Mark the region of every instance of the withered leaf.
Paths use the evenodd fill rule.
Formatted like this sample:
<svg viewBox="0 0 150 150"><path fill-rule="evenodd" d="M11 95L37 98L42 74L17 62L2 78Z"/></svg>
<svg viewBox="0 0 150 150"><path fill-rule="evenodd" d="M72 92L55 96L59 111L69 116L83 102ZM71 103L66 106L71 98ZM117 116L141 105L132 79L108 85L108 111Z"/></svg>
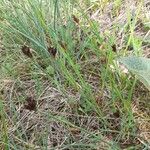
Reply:
<svg viewBox="0 0 150 150"><path fill-rule="evenodd" d="M32 97L27 97L26 100L26 105L25 103L24 108L30 110L30 111L35 110L36 110L36 102L34 98Z"/></svg>
<svg viewBox="0 0 150 150"><path fill-rule="evenodd" d="M25 45L24 46L23 45L21 49L24 54L30 58L34 57L33 56L29 47Z"/></svg>
<svg viewBox="0 0 150 150"><path fill-rule="evenodd" d="M78 24L79 24L79 19L74 15L72 15L73 21Z"/></svg>
<svg viewBox="0 0 150 150"><path fill-rule="evenodd" d="M57 49L53 47L48 47L48 52L55 58L57 53Z"/></svg>

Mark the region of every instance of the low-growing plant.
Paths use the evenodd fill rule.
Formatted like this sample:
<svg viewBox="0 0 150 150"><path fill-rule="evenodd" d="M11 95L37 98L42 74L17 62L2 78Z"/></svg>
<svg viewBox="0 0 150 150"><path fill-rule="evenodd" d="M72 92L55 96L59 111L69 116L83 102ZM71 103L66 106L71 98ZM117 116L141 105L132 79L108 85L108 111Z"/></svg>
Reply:
<svg viewBox="0 0 150 150"><path fill-rule="evenodd" d="M150 60L149 58L139 57L132 56L128 57L122 57L119 59L117 60L126 66L129 70L130 71L135 74L138 79L150 90Z"/></svg>

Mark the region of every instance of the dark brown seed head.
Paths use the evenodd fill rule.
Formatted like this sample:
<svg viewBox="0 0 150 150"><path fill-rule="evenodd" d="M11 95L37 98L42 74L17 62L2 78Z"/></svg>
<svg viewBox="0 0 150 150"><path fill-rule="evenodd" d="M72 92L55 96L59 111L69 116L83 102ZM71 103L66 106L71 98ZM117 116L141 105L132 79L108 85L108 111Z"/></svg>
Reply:
<svg viewBox="0 0 150 150"><path fill-rule="evenodd" d="M30 110L30 111L35 110L36 110L36 102L34 98L32 97L27 97L26 100L26 105L25 103L24 108Z"/></svg>
<svg viewBox="0 0 150 150"><path fill-rule="evenodd" d="M73 21L78 24L79 24L79 19L74 15L72 15Z"/></svg>
<svg viewBox="0 0 150 150"><path fill-rule="evenodd" d="M112 44L112 49L115 53L117 51L115 43L113 46Z"/></svg>
<svg viewBox="0 0 150 150"><path fill-rule="evenodd" d="M57 49L53 47L48 47L48 52L55 58L57 53Z"/></svg>
<svg viewBox="0 0 150 150"><path fill-rule="evenodd" d="M29 57L32 58L33 56L29 47L25 45L21 48L21 49L24 54Z"/></svg>

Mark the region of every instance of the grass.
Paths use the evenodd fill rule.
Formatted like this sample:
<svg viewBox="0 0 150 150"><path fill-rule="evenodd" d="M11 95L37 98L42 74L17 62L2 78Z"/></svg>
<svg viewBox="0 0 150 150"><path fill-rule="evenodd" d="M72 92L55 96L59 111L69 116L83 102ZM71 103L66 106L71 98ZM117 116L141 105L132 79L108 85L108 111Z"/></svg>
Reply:
<svg viewBox="0 0 150 150"><path fill-rule="evenodd" d="M119 150L123 149L130 150L148 150L150 146L149 101L150 94L135 77L128 74L123 73L114 60L120 56L131 55L143 55L148 58L149 50L149 32L147 29L148 20L145 5L142 0L137 5L135 1L130 5L119 0L109 1L105 0L100 3L99 1L62 1L56 0L46 1L28 0L25 2L18 0L11 2L7 0L2 0L0 3L1 12L0 21L1 36L3 45L0 52L1 62L0 72L1 72L0 122L1 122L0 148L5 150L14 149L43 149L47 150L60 149L68 150L73 149L102 149Z"/></svg>

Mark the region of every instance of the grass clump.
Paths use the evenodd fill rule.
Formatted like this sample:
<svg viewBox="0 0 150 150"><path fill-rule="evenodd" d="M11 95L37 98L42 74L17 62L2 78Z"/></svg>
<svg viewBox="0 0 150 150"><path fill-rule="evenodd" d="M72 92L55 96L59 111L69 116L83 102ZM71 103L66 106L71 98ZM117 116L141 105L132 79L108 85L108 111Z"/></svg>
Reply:
<svg viewBox="0 0 150 150"><path fill-rule="evenodd" d="M1 118L3 134L1 136L1 145L3 149L39 149L118 149L149 149L149 142L148 131L140 127L141 123L136 117L140 117L148 127L148 111L143 111L146 102L149 97L149 92L134 78L120 71L114 60L119 56L132 54L139 55L143 55L148 48L144 41L148 38L147 33L143 33L145 38L142 41L142 35L136 35L138 29L136 25L138 21L144 22L144 15L141 21L138 16L142 13L143 3L141 2L139 6L134 3L135 13L135 18L133 18L131 11L124 2L118 0L109 2L87 1L62 1L56 0L48 1L26 0L28 1L15 0L10 2L9 0L1 0L0 5L2 12L0 25L3 47L1 51L1 93L2 97L1 104L1 114L5 114ZM145 132L145 139L141 136ZM119 18L121 14L123 19ZM145 48L144 52L141 50Z"/></svg>

